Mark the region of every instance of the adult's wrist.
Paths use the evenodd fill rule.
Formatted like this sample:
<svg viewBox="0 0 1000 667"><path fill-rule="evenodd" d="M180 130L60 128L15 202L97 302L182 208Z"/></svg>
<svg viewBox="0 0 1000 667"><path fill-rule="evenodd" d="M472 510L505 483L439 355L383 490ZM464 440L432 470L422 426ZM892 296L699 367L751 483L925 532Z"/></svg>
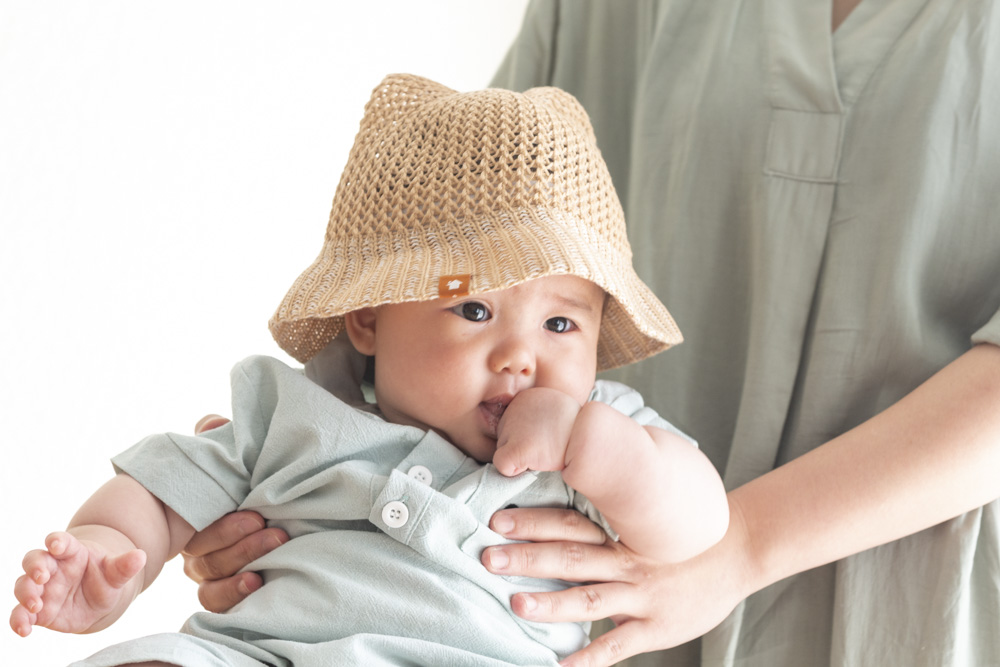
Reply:
<svg viewBox="0 0 1000 667"><path fill-rule="evenodd" d="M769 565L761 535L754 535L752 517L748 516L741 490L737 489L726 495L729 505L729 525L726 535L717 547L723 551L730 565L727 569L732 577L731 588L738 600L742 600L780 579Z"/></svg>

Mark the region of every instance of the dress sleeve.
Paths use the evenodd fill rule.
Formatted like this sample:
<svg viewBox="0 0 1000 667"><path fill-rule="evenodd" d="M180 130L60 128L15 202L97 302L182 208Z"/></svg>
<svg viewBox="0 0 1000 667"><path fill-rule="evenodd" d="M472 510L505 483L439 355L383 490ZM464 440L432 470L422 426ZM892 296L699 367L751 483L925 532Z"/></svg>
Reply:
<svg viewBox="0 0 1000 667"><path fill-rule="evenodd" d="M559 0L532 0L527 7L521 28L491 82L490 86L510 90L523 91L533 87L550 85L554 63L555 43L559 12Z"/></svg>
<svg viewBox="0 0 1000 667"><path fill-rule="evenodd" d="M592 392L589 400L602 402L614 408L644 426L653 426L678 435L694 446L699 447L697 441L660 416L656 411L645 405L642 395L634 389L622 383L612 381L598 380Z"/></svg>

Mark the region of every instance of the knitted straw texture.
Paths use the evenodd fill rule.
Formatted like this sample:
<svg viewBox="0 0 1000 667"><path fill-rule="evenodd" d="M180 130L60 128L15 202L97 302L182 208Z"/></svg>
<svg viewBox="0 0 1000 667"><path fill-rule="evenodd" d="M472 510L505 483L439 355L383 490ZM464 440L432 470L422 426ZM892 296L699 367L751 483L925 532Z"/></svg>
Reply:
<svg viewBox="0 0 1000 667"><path fill-rule="evenodd" d="M608 294L599 340L598 368L604 370L643 359L683 340L668 311L634 273L622 209L599 151L586 112L572 96L556 88L536 88L521 94L495 88L462 94L422 77L390 74L372 93L334 198L323 248L316 260L294 283L268 324L275 339L284 350L303 364L327 345L343 328L343 315L357 308L438 298L440 277L471 274L470 295L500 289L548 275L576 275L600 285Z"/></svg>

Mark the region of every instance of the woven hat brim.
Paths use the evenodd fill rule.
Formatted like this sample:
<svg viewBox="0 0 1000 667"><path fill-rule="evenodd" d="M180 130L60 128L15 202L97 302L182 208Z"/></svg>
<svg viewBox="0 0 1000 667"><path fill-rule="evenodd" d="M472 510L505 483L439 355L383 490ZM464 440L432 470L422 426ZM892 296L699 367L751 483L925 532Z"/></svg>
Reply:
<svg viewBox="0 0 1000 667"><path fill-rule="evenodd" d="M681 333L669 312L633 271L630 253L610 254L588 225L561 210L536 207L513 212L503 211L462 222L467 233L429 239L425 230L413 229L411 239L360 235L344 245L327 244L317 260L300 275L268 324L274 337L285 351L303 363L319 352L343 329L343 315L354 310L386 304L437 299L438 277L465 274L473 276L469 295L509 288L526 281L553 275L574 275L594 282L608 293L598 347L598 370L607 370L644 359L682 341ZM385 244L404 244L408 252L386 252Z"/></svg>

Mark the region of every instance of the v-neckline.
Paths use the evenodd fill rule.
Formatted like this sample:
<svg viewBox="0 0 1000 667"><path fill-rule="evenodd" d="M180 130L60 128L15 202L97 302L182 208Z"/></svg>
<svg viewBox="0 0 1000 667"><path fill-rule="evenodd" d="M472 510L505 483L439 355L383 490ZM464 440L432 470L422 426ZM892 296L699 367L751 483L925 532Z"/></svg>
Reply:
<svg viewBox="0 0 1000 667"><path fill-rule="evenodd" d="M849 107L855 102L870 78L905 31L917 19L928 0L862 0L832 34L832 56L839 87L839 92L842 102Z"/></svg>
<svg viewBox="0 0 1000 667"><path fill-rule="evenodd" d="M846 19L857 7L863 0L857 0L845 16L841 18L840 23L835 25L831 25L832 32L835 33L839 26L843 24ZM831 14L835 13L838 0L831 0L832 10ZM832 15L831 17L831 24L832 22Z"/></svg>
<svg viewBox="0 0 1000 667"><path fill-rule="evenodd" d="M831 24L832 0L765 0L765 30L768 46L769 97L774 108L825 113L843 113L853 105L873 73L908 26L916 19L927 0L862 0L833 32Z"/></svg>

